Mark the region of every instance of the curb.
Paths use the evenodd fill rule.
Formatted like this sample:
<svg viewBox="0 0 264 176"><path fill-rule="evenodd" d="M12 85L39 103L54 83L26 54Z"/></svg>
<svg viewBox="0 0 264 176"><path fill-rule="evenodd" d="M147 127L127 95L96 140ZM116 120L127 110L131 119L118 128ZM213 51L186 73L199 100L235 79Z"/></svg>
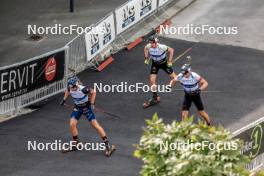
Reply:
<svg viewBox="0 0 264 176"><path fill-rule="evenodd" d="M142 42L144 40L142 39L144 38L140 37L138 38L134 41L129 44L128 45L126 48L127 50L131 50L132 49Z"/></svg>
<svg viewBox="0 0 264 176"><path fill-rule="evenodd" d="M114 60L112 56L109 57L101 63L97 69L98 72L99 70L99 72L106 68L109 64L111 64Z"/></svg>

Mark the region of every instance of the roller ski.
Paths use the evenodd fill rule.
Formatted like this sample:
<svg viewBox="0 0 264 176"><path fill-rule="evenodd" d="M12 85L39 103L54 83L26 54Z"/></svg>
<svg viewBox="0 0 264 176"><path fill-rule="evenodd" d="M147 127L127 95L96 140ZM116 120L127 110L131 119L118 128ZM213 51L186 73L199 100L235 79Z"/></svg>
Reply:
<svg viewBox="0 0 264 176"><path fill-rule="evenodd" d="M116 150L116 146L115 145L111 145L111 147L109 146L110 147L106 147L105 151L105 155L106 157L110 157L114 152Z"/></svg>
<svg viewBox="0 0 264 176"><path fill-rule="evenodd" d="M66 152L76 151L80 150L84 148L84 146L81 146L81 148L78 146L79 142L77 125L81 116L85 116L87 120L88 120L90 124L97 132L99 136L100 136L106 147L105 155L109 157L114 151L115 150L115 146L110 145L109 142L108 138L104 129L99 123L96 119L96 117L93 111L96 97L96 92L94 89L90 88L87 86L83 86L80 82L76 77L70 77L68 80L68 86L64 93L64 96L60 103L61 106L66 106L66 101L69 96L73 97L74 103L74 107L71 114L70 123L70 130L72 138L73 143L70 144L67 149L63 148L62 153L68 153Z"/></svg>
<svg viewBox="0 0 264 176"><path fill-rule="evenodd" d="M159 95L156 99L152 98L147 101L143 103L143 108L145 109L151 106L153 106L159 103L160 102L160 98Z"/></svg>

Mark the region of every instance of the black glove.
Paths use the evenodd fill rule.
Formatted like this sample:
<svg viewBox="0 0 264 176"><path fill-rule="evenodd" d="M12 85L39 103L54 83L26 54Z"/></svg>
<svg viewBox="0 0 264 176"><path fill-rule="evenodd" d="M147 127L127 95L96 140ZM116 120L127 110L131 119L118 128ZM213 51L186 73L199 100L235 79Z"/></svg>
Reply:
<svg viewBox="0 0 264 176"><path fill-rule="evenodd" d="M60 103L61 106L65 106L64 105L66 101L63 99L62 99Z"/></svg>

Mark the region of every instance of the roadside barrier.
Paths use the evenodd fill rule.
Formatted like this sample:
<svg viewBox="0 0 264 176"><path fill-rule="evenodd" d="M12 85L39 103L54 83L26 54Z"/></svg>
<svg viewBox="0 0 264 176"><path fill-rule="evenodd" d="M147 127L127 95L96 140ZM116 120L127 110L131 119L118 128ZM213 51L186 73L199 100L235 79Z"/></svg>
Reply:
<svg viewBox="0 0 264 176"><path fill-rule="evenodd" d="M62 91L66 86L67 65L68 51L66 47L60 49L49 52L40 56L35 57L30 59L23 62L0 68L0 78L1 82L0 87L1 94L0 99L1 106L0 107L0 114L7 113L40 101L56 94Z"/></svg>
<svg viewBox="0 0 264 176"><path fill-rule="evenodd" d="M233 136L236 138L242 139L244 142L244 147L242 151L241 152L246 155L251 159L251 162L245 167L248 169L253 172L264 166L264 142L263 138L264 126L264 117L261 118L241 128L234 132L233 131Z"/></svg>

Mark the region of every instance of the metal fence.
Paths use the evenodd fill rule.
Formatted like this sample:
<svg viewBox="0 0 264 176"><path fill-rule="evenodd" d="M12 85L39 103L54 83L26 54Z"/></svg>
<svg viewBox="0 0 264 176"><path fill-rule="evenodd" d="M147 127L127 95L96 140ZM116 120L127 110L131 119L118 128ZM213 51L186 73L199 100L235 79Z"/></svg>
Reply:
<svg viewBox="0 0 264 176"><path fill-rule="evenodd" d="M71 41L67 44L69 55L68 63L68 67L75 70L79 72L85 69L88 65L86 58L86 53L85 36L83 35L79 35L76 37Z"/></svg>

